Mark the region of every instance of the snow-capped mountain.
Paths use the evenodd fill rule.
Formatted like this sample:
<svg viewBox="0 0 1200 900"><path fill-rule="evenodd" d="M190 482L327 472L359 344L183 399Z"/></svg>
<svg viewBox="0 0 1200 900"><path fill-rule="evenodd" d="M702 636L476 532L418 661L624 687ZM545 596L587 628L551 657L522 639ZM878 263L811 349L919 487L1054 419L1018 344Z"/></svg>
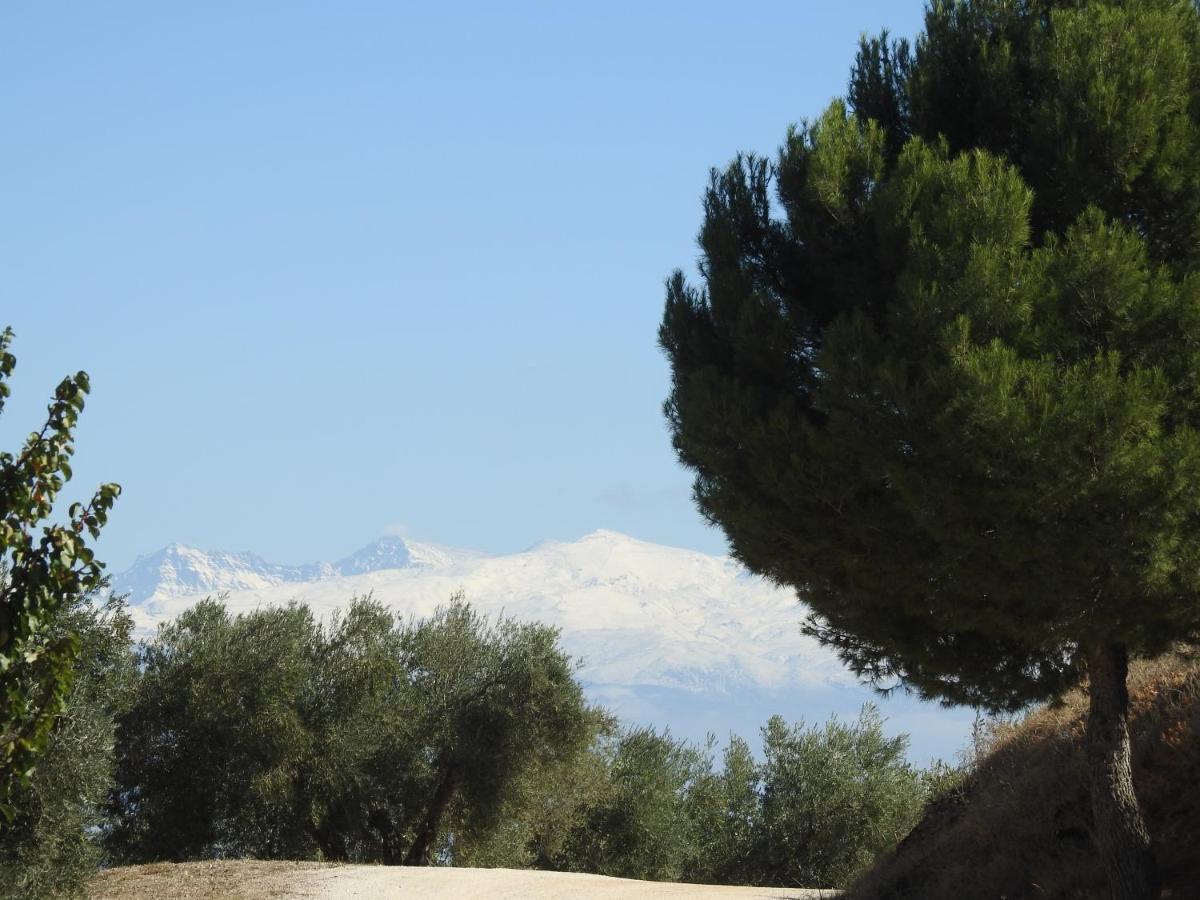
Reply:
<svg viewBox="0 0 1200 900"><path fill-rule="evenodd" d="M731 559L647 543L610 531L598 531L574 542L545 541L520 554L493 557L408 542L388 536L337 563L279 567L249 553L208 553L176 544L140 560L114 580L114 591L128 593L140 625L150 626L175 615L205 595L224 593L233 612L300 599L324 615L367 593L404 614L427 615L459 591L482 612L544 622L561 628L563 647L582 663L581 676L592 683L711 690L750 686L777 687L792 683L845 683L850 679L832 655L799 632L802 612L793 594L751 576Z"/></svg>
<svg viewBox="0 0 1200 900"><path fill-rule="evenodd" d="M152 554L138 557L130 568L113 578L112 588L115 593L128 595L130 604L152 611L161 601L262 589L278 585L315 582L338 577L392 569L410 568L416 570L444 569L460 562L481 558L484 554L425 543L409 543L398 537L385 536L337 562L289 566L273 564L252 553L207 552L175 542Z"/></svg>
<svg viewBox="0 0 1200 900"><path fill-rule="evenodd" d="M859 686L831 652L800 632L805 611L793 594L752 575L732 559L644 542L603 529L572 542L546 541L518 554L497 557L387 536L337 563L287 567L271 564L251 554L207 553L177 544L140 559L112 582L115 592L128 593L135 620L144 634L209 594L227 593L227 605L233 613L298 599L325 617L355 597L370 594L403 615L426 616L458 592L483 613L543 622L561 628L561 645L580 663L580 677L591 695L630 719L671 726L675 733L697 738L710 730L722 734L733 728L748 736L772 713L822 722L832 711L851 716L872 695ZM883 709L886 714L927 715L910 703Z"/></svg>
<svg viewBox="0 0 1200 900"><path fill-rule="evenodd" d="M128 594L131 604L142 605L161 598L212 594L224 592L263 588L286 582L314 581L335 574L332 566L322 564L290 567L272 564L251 553L209 553L174 542L151 555L139 556L131 568L113 578L112 587L115 593Z"/></svg>
<svg viewBox="0 0 1200 900"><path fill-rule="evenodd" d="M387 569L398 569L412 565L414 561L412 553L405 541L398 537L390 537L386 536L341 560L334 566L338 575L353 575Z"/></svg>

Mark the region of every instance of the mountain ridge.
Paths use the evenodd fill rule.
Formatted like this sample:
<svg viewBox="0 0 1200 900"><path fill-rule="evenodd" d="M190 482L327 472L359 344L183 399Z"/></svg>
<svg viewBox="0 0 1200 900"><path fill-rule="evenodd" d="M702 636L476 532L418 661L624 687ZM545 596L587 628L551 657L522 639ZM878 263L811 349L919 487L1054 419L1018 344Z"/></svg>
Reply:
<svg viewBox="0 0 1200 900"><path fill-rule="evenodd" d="M302 583L409 566L442 567L464 560L482 558L486 554L429 543L408 542L400 537L385 535L337 561L289 565L273 563L254 553L246 551L208 551L174 541L151 553L139 555L129 568L113 576L111 586L114 593L128 596L130 603L136 606L167 597L177 597L200 593L220 593L262 588L287 583Z"/></svg>
<svg viewBox="0 0 1200 900"><path fill-rule="evenodd" d="M175 543L143 557L113 579L113 591L127 593L138 634L145 636L205 596L220 594L233 614L294 601L307 603L320 618L329 618L356 597L371 596L402 616L425 617L460 591L481 614L541 622L559 628L563 649L579 662L579 677L590 696L629 720L668 726L677 734L702 741L706 732L753 734L772 713L821 722L832 712L847 718L875 697L843 667L834 653L800 631L807 610L794 593L751 573L730 557L656 544L602 528L573 541L544 540L517 554L493 555L386 536L335 562L281 567L251 553L206 552ZM932 714L926 704L892 699L887 711L933 732L920 746L947 756L960 745L971 720L966 715Z"/></svg>
<svg viewBox="0 0 1200 900"><path fill-rule="evenodd" d="M127 594L139 625L149 628L207 595L221 594L233 611L295 600L307 602L322 616L367 593L403 614L427 615L457 592L488 615L506 614L559 626L564 646L582 661L585 677L597 683L625 685L640 684L699 691L748 685L772 687L796 681L844 683L848 677L829 652L798 632L803 613L794 595L751 575L732 559L651 543L601 528L574 541L546 540L514 555L492 556L386 536L334 563L282 566L251 553L208 552L176 543L141 558L113 580L113 592Z"/></svg>

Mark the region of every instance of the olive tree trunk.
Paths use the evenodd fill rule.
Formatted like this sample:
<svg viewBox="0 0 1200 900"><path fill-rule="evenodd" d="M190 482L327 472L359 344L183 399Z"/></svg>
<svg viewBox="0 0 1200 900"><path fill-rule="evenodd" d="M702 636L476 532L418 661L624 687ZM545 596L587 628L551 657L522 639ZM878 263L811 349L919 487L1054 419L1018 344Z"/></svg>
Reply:
<svg viewBox="0 0 1200 900"><path fill-rule="evenodd" d="M1086 750L1094 824L1094 837L1108 876L1110 893L1113 900L1153 900L1158 897L1158 873L1151 849L1149 834L1141 815L1132 779L1131 746L1128 727L1127 652L1123 645L1107 644L1093 649L1087 656L1090 704L1086 734Z"/></svg>
<svg viewBox="0 0 1200 900"><path fill-rule="evenodd" d="M441 821L454 795L457 785L456 773L451 769L446 771L437 787L427 815L403 863L408 866L426 866L431 864L431 852L439 831Z"/></svg>

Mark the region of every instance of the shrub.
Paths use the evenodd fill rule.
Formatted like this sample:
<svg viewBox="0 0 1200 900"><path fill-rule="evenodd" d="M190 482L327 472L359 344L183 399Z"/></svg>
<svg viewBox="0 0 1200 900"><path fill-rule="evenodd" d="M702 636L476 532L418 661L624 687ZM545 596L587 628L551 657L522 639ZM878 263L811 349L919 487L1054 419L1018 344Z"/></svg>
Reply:
<svg viewBox="0 0 1200 900"><path fill-rule="evenodd" d="M77 635L79 647L73 682L45 749L27 784L14 794L14 821L0 832L0 897L24 900L41 897L82 895L84 880L94 872L101 855L95 832L102 823L100 811L112 782L115 718L127 703L134 673L130 641L131 621L122 604L115 599L102 604L79 599L60 614L53 630Z"/></svg>
<svg viewBox="0 0 1200 900"><path fill-rule="evenodd" d="M574 829L554 863L555 867L613 876L657 880L677 880L683 875L685 862L691 854L693 835L687 815L686 795L692 781L702 773L702 759L694 748L652 728L638 727L624 730L599 747L606 783L598 799L586 805L581 824Z"/></svg>
<svg viewBox="0 0 1200 900"><path fill-rule="evenodd" d="M832 719L822 728L788 727L780 717L773 717L763 731L765 762L762 768L761 819L755 857L757 862L756 883L790 886L841 886L883 851L895 845L916 823L926 794L920 773L906 762L907 737L886 738L882 729L883 719L875 708L868 704L854 723L844 724Z"/></svg>

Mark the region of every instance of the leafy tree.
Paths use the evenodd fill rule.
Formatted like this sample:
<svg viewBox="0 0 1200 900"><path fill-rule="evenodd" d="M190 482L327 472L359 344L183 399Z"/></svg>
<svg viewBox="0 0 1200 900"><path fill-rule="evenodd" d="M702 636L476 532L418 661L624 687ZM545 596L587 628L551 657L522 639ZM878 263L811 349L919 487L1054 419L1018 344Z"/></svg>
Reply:
<svg viewBox="0 0 1200 900"><path fill-rule="evenodd" d="M881 852L893 846L916 823L930 794L930 773L916 770L906 762L907 737L886 738L878 710L868 705L855 722L843 723L834 718L821 727L791 726L775 715L762 730L762 762L757 761L744 740L734 735L725 749L722 770L714 773L709 754L701 765L701 774L691 779L684 800L691 826L692 842L683 875L689 880L708 883L783 886L842 886Z"/></svg>
<svg viewBox="0 0 1200 900"><path fill-rule="evenodd" d="M405 629L390 611L369 597L354 600L344 616L336 617L329 627L315 676L310 726L314 734L314 754L301 772L301 791L309 800L309 815L317 844L325 858L398 864L415 835L424 797L428 796L433 775L421 732L420 697L413 688L404 658Z"/></svg>
<svg viewBox="0 0 1200 900"><path fill-rule="evenodd" d="M1152 655L1199 631L1200 525L1200 277L1200 14L1189 0L933 0L915 48L878 39L863 42L849 87L853 113L838 101L819 119L790 132L775 164L745 156L711 177L700 238L705 291L694 290L678 272L669 281L660 340L671 361L674 382L666 411L680 459L696 472L695 497L703 514L726 531L735 555L752 569L800 591L814 612L809 627L863 677L883 686L905 685L928 697L1008 710L1059 694L1086 672L1091 700L1087 738L1096 838L1115 897L1153 897L1157 876L1131 779L1125 678L1130 655Z"/></svg>
<svg viewBox="0 0 1200 900"><path fill-rule="evenodd" d="M231 616L219 600L204 600L165 627L140 650L141 675L132 707L120 722L118 785L111 798L110 850L118 859L135 861L245 855L266 858L329 858L389 863L430 862L450 823L479 849L491 841L534 774L569 766L594 734L596 715L586 707L570 661L558 648L556 630L506 619L491 624L457 601L423 621L398 622L390 611L368 598L354 601L345 614L323 627L305 606L294 605Z"/></svg>
<svg viewBox="0 0 1200 900"><path fill-rule="evenodd" d="M319 628L307 608L300 606L260 610L233 618L219 601L204 600L167 625L139 653L140 678L133 705L120 724L116 789L112 795L110 847L116 858L133 861L249 855L270 858L312 856L316 846L308 828L311 797L304 792L296 773L312 759L316 747L305 709L318 658Z"/></svg>
<svg viewBox="0 0 1200 900"><path fill-rule="evenodd" d="M886 738L882 730L882 719L875 707L866 706L855 723L845 724L832 719L821 728L789 727L780 716L773 717L763 729L764 763L761 770L761 812L754 861L756 883L790 886L844 885L880 853L894 846L917 822L927 793L922 775L906 762L907 737Z"/></svg>
<svg viewBox="0 0 1200 900"><path fill-rule="evenodd" d="M119 859L133 861L248 855L263 858L307 858L318 852L329 859L399 862L420 810L415 799L425 794L431 777L415 730L417 697L400 653L404 634L389 611L369 599L354 599L347 611L323 629L306 607L295 605L231 616L220 600L204 600L164 627L140 652L141 675L134 704L120 725L118 788L112 795L109 849Z"/></svg>
<svg viewBox="0 0 1200 900"><path fill-rule="evenodd" d="M556 868L591 872L610 876L659 880L676 880L685 875L686 860L693 857L693 835L687 812L686 794L693 780L703 774L703 761L695 749L651 727L626 728L600 748L607 769L607 789L585 809L582 822L572 831L556 861Z"/></svg>
<svg viewBox="0 0 1200 900"><path fill-rule="evenodd" d="M878 712L869 705L853 723L831 720L822 727L790 726L776 716L762 729L763 759L757 761L745 740L731 735L719 771L714 767L713 740L700 749L645 726L626 729L601 741L593 754L604 763L605 781L583 804L578 820L557 854L537 860L541 867L593 872L612 876L727 884L784 886L843 885L881 851L891 848L917 821L931 789L929 774L913 769L906 760L907 737L886 738Z"/></svg>
<svg viewBox="0 0 1200 900"><path fill-rule="evenodd" d="M761 772L747 742L733 734L723 752L723 766L720 772L712 771L711 748L705 753L700 776L694 779L686 798L686 804L694 835L692 853L684 868L689 879L703 883L740 885L758 883L759 842L761 835Z"/></svg>
<svg viewBox="0 0 1200 900"><path fill-rule="evenodd" d="M77 598L66 608L60 609L53 630L60 634L74 634L79 643L79 653L64 709L55 722L47 744L27 785L14 796L13 824L0 835L0 897L27 900L44 897L83 896L85 881L93 874L100 860L100 848L94 836L103 823L100 813L113 779L115 720L127 704L135 672L130 640L132 622L120 601L95 603L89 598Z"/></svg>
<svg viewBox="0 0 1200 900"><path fill-rule="evenodd" d="M569 658L559 650L557 629L504 618L490 624L457 598L431 618L408 630L403 652L413 686L422 701L420 730L434 775L433 791L427 797L424 816L404 861L410 865L428 865L451 803L459 807L458 820L467 830L482 831L496 826L523 773L573 758L585 748L595 729Z"/></svg>
<svg viewBox="0 0 1200 900"><path fill-rule="evenodd" d="M738 736L732 736L723 753L723 768L719 783L723 810L720 851L712 854L713 860L719 860L720 864L713 873L716 882L731 884L747 884L754 880L753 873L758 857L757 841L762 774L746 742Z"/></svg>
<svg viewBox="0 0 1200 900"><path fill-rule="evenodd" d="M0 582L0 815L11 821L14 814L13 795L19 785L28 781L55 719L64 707L79 646L77 636L54 626L59 611L99 588L103 579L103 564L95 559L84 534L96 539L121 488L114 484L103 484L88 505L73 504L66 525L44 524L52 514L55 500L71 475L70 460L74 451L74 429L90 385L87 375L81 371L59 383L42 429L31 434L18 454L0 453L0 564L5 570ZM8 349L13 336L10 328L0 334L0 412L10 392L8 383L17 362Z"/></svg>
<svg viewBox="0 0 1200 900"><path fill-rule="evenodd" d="M574 754L528 767L514 782L497 825L481 831L455 814L450 822L451 841L443 849L453 865L487 867L563 869L564 849L576 830L583 827L589 810L601 802L611 788L604 749L617 730L616 720L605 710L594 706L589 711L589 741Z"/></svg>

